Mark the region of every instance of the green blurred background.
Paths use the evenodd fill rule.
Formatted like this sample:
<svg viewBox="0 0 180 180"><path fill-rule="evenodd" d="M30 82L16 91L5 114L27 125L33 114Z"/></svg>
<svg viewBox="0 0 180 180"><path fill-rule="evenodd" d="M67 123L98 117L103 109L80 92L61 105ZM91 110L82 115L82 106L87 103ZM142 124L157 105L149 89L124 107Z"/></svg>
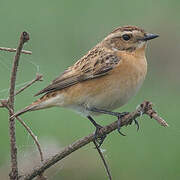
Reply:
<svg viewBox="0 0 180 180"><path fill-rule="evenodd" d="M21 32L25 30L30 33L31 40L25 45L25 49L32 50L33 55L22 55L18 74L17 85L22 88L22 83L27 82L34 78L37 72L42 73L44 77L44 82L37 83L20 95L16 96L16 110L21 109L36 99L32 96L42 88L47 85L66 68L71 65L116 27L124 25L136 25L141 27L150 32L160 34L159 38L150 42L147 49L148 69L147 77L143 86L137 95L125 106L117 111L133 111L139 103L145 99L153 102L158 112L166 119L170 126L169 128L163 128L153 120L144 116L139 119L140 129L137 134L135 126L130 126L121 130L128 136L124 137L115 132L108 136L102 148L106 150L104 154L110 166L114 180L128 180L132 179L137 180L180 180L180 120L179 122L180 113L179 109L180 105L179 96L180 84L179 80L180 70L180 61L179 57L180 47L180 0L150 0L146 1L142 0L137 1L111 0L90 0L92 1L80 0L72 1L64 0L14 1L0 0L0 17L1 21L0 36L0 46L9 47L16 47ZM79 138L89 134L94 131L94 128L87 119L80 116L69 110L57 108L52 108L23 115L23 120L31 127L38 138L45 146L43 149L47 154L59 150L59 148L69 144ZM56 180L60 179L87 180L102 180L107 179L102 163L97 152L93 147L92 143L68 157L48 172L49 179ZM17 138L19 165L25 169L25 166L34 166L35 162L33 159L37 153L35 145L23 127L17 121ZM0 179L6 179L9 163L9 148L8 121L7 110L0 108ZM0 52L0 99L6 98L8 94L7 89L9 85L9 78L11 65L14 53ZM99 123L105 125L115 120L113 117L105 116L101 116L96 118Z"/></svg>

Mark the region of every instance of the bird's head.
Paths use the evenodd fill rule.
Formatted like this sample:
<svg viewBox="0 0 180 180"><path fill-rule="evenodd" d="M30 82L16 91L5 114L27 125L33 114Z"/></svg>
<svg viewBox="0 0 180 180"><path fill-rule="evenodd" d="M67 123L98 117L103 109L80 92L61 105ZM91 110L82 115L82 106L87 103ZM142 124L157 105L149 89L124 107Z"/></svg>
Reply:
<svg viewBox="0 0 180 180"><path fill-rule="evenodd" d="M147 41L158 37L158 35L145 32L144 30L135 26L122 26L124 27L119 27L117 28L108 35L104 40L105 45L114 50L125 51L132 52L139 49L145 48Z"/></svg>

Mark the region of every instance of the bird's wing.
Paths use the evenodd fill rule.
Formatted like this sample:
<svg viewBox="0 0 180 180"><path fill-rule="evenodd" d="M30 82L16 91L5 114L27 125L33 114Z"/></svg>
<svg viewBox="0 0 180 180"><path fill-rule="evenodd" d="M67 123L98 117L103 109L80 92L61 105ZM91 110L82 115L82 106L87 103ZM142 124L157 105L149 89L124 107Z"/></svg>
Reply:
<svg viewBox="0 0 180 180"><path fill-rule="evenodd" d="M117 57L113 51L106 51L102 49L100 49L96 47L97 48L92 49L88 54L83 57L72 66L70 67L54 80L53 80L51 84L42 90L38 92L35 96L45 93L48 93L63 89L73 85L79 82L81 82L87 80L96 78L107 75L119 62L121 58Z"/></svg>

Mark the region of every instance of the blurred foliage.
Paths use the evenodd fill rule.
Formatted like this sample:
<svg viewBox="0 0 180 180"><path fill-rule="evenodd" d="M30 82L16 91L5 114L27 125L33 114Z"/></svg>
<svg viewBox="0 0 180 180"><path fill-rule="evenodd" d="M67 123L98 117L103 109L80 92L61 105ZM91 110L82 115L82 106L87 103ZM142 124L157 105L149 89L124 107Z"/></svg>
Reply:
<svg viewBox="0 0 180 180"><path fill-rule="evenodd" d="M111 134L107 139L102 147L106 149L105 156L109 163L115 180L121 179L126 180L132 179L136 180L150 180L154 179L163 180L178 180L180 177L179 171L180 159L180 146L179 142L180 134L180 123L179 119L180 115L179 106L180 108L179 94L180 86L179 81L180 63L179 59L180 41L180 25L179 21L180 13L180 0L161 0L157 1L153 0L146 1L142 0L133 1L117 0L101 0L97 1L93 0L89 1L81 0L72 1L58 0L50 1L46 0L32 1L22 1L24 0L13 1L1 0L0 5L0 14L1 20L0 37L1 41L0 46L9 47L16 47L20 33L25 30L29 32L31 36L31 40L26 44L25 49L33 51L33 56L22 55L18 75L17 84L21 84L34 78L37 71L44 75L44 82L37 83L16 98L16 111L34 101L33 95L47 84L66 68L71 65L111 31L118 26L127 25L137 25L145 29L150 32L160 34L159 38L150 42L147 49L148 69L148 74L144 84L139 93L125 106L118 111L132 111L140 103L145 99L150 100L154 103L160 113L170 124L169 128L160 127L156 122L143 116L139 121L141 126L138 134L133 126L121 130L128 135L125 138L116 133ZM26 114L23 118L33 130L36 135L40 138L49 137L56 140L64 146L83 136L87 135L94 130L89 121L71 111L64 109L54 108ZM103 180L107 178L99 156L91 144L70 156L63 161L65 165L61 168L56 170L56 172L50 179L70 179ZM9 158L9 145L7 111L4 109L0 109L0 117L1 121L0 132L0 166L4 166ZM9 85L9 77L13 54L14 53L0 52L0 99L5 98L8 93L7 89ZM27 151L29 147L35 146L33 142L19 123L17 123L17 138L18 150ZM96 118L100 124L105 124L109 123L115 119L107 116L101 116ZM24 159L28 158L24 155Z"/></svg>

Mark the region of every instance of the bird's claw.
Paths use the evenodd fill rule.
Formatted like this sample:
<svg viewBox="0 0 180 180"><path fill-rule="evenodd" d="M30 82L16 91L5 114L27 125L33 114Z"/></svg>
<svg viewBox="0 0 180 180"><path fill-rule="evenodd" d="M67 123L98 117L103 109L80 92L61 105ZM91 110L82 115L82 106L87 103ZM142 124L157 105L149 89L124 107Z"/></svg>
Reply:
<svg viewBox="0 0 180 180"><path fill-rule="evenodd" d="M98 124L97 123L96 130L94 136L95 140L98 144L98 148L102 145L104 141L107 136L106 134L102 136L99 136L99 132L101 128L104 128Z"/></svg>
<svg viewBox="0 0 180 180"><path fill-rule="evenodd" d="M121 119L126 115L130 113L126 112L122 112L124 113L119 113L117 114L118 120L118 128L117 129L120 135L121 134L123 136L127 136L120 131L121 127Z"/></svg>
<svg viewBox="0 0 180 180"><path fill-rule="evenodd" d="M131 125L134 120L134 122L137 128L137 132L138 131L140 127L138 121L137 122L136 118L133 118L130 122L129 124Z"/></svg>
<svg viewBox="0 0 180 180"><path fill-rule="evenodd" d="M117 114L118 120L118 128L117 129L120 134L124 136L126 135L124 134L120 131L121 127L121 119L126 115L130 113L126 112L122 112L124 113L119 113ZM131 120L130 125L134 120L134 122L137 127L137 131L138 131L140 126L139 125L138 121L137 121L135 117L133 120L132 118L132 122Z"/></svg>

